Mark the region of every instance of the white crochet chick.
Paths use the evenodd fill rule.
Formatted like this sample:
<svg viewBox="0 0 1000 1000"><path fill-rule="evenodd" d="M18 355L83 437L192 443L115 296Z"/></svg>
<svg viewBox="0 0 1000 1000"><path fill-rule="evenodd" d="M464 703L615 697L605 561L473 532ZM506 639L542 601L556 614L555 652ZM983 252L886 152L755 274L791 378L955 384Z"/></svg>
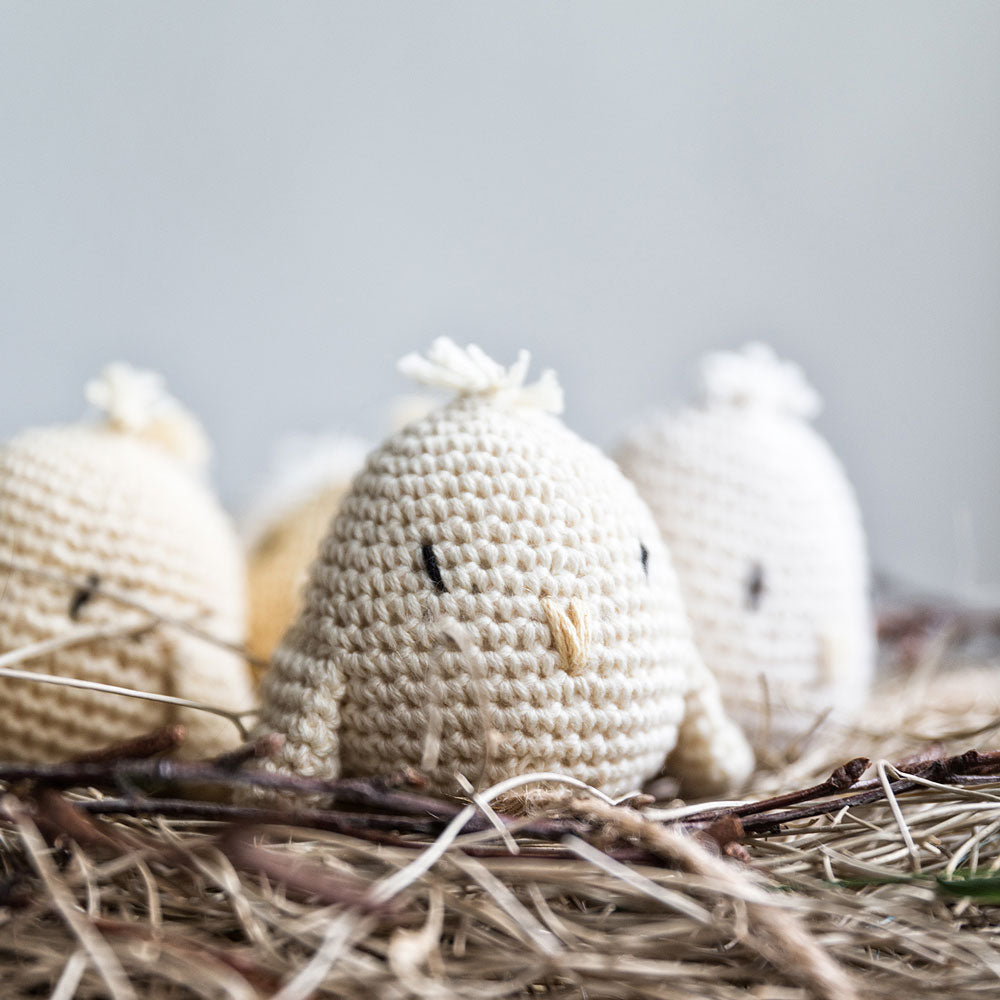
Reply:
<svg viewBox="0 0 1000 1000"><path fill-rule="evenodd" d="M161 615L187 621L224 640L241 641L243 624L243 566L234 528L197 474L209 451L198 423L165 392L159 376L114 364L86 388L88 398L103 414L98 422L27 430L0 447L0 654L53 639L85 637L96 629L123 630L150 620L148 612L116 602L110 595L120 594ZM240 740L233 724L219 716L140 699L13 678L0 678L0 759L51 761L65 759L179 720L189 732L182 752L192 755L217 753ZM171 695L232 710L245 710L253 705L249 675L242 657L174 627L159 625L138 635L84 641L18 664L22 669Z"/></svg>
<svg viewBox="0 0 1000 1000"><path fill-rule="evenodd" d="M620 795L667 768L692 791L708 794L744 780L753 762L740 730L724 716L715 683L697 655L668 554L646 507L612 462L558 421L562 394L552 372L526 386L527 353L507 370L478 350L438 339L426 359L409 355L400 369L426 384L452 388L457 398L394 434L368 457L313 563L304 612L279 647L264 685L261 730L284 734L284 747L268 768L318 777L390 774L409 764L424 769L433 789L458 792L457 773L480 785L527 772L559 771Z"/></svg>
<svg viewBox="0 0 1000 1000"><path fill-rule="evenodd" d="M760 749L785 750L807 735L827 713L845 720L866 696L873 669L873 630L869 606L866 546L856 501L838 459L807 422L819 410L819 399L795 365L777 359L768 347L754 343L740 351L709 354L702 364L702 399L698 405L652 418L629 434L615 456L650 507L672 555L702 658L718 679L726 707Z"/></svg>

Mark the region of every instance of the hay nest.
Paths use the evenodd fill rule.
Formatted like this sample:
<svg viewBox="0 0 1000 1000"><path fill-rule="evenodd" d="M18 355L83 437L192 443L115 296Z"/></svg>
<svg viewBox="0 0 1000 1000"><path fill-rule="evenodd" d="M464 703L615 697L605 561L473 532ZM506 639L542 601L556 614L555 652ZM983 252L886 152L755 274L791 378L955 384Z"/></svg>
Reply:
<svg viewBox="0 0 1000 1000"><path fill-rule="evenodd" d="M895 649L919 657L886 683L868 719L851 730L819 729L808 743L770 761L738 804L688 804L642 796L618 804L572 783L517 817L496 812L509 787L473 792L454 802L427 797L413 771L376 781L313 782L263 776L245 764L276 746L268 737L212 762L181 762L169 755L184 736L176 726L65 764L0 764L0 976L3 997L219 998L412 997L760 998L946 996L952 998L994 996L1000 986L1000 750L1000 675L945 655L947 632L917 644L894 637ZM301 804L282 810L233 803L234 787L274 782Z"/></svg>

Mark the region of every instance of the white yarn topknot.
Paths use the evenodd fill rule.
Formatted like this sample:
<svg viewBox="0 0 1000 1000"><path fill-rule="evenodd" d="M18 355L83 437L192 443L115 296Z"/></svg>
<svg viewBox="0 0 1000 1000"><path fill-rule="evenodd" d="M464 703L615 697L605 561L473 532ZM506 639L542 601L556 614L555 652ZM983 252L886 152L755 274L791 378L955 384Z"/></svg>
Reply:
<svg viewBox="0 0 1000 1000"><path fill-rule="evenodd" d="M194 467L201 467L207 463L210 453L208 440L199 422L175 399L167 392L162 376L154 372L135 368L125 363L114 363L107 366L99 376L85 385L86 400L102 412L108 429L154 443L182 461Z"/></svg>
<svg viewBox="0 0 1000 1000"><path fill-rule="evenodd" d="M552 369L543 371L538 381L529 385L524 385L530 360L530 352L521 350L515 363L507 369L492 359L475 344L462 348L448 338L442 337L434 341L426 357L413 353L401 359L397 367L401 373L426 386L453 390L460 396L488 396L500 405L533 407L556 414L563 411L563 392Z"/></svg>
<svg viewBox="0 0 1000 1000"><path fill-rule="evenodd" d="M708 354L702 362L700 374L702 399L707 405L762 409L808 419L817 415L821 408L821 400L796 364L778 358L770 346L760 343L750 343L739 351L721 351Z"/></svg>

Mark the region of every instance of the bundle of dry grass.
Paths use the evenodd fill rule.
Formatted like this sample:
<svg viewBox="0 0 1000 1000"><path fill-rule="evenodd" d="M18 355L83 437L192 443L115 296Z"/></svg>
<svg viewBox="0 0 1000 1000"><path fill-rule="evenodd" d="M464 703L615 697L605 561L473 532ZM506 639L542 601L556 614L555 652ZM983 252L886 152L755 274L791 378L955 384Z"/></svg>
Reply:
<svg viewBox="0 0 1000 1000"><path fill-rule="evenodd" d="M686 805L636 798L618 805L576 783L517 818L496 812L516 781L451 802L425 796L412 772L382 781L313 782L259 775L243 765L275 748L268 739L211 762L184 763L169 756L184 735L177 726L66 764L0 764L0 979L3 997L217 998L420 997L890 998L904 995L992 997L1000 986L1000 752L991 751L1000 732L999 676L960 669L937 673L938 649L921 666L886 687L866 726L817 736L790 764L775 759L742 803ZM218 790L262 781L302 795L302 806L285 811L235 804Z"/></svg>

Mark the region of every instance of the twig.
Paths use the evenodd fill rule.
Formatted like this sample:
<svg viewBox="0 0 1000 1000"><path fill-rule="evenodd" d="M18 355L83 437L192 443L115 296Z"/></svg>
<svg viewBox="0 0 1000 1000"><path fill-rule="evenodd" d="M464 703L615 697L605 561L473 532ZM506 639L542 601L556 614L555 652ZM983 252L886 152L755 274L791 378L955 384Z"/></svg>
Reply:
<svg viewBox="0 0 1000 1000"><path fill-rule="evenodd" d="M216 767L226 771L235 771L250 761L256 759L264 759L274 756L284 743L284 738L281 734L269 733L255 740L243 744L235 749L223 753L214 758L212 762Z"/></svg>
<svg viewBox="0 0 1000 1000"><path fill-rule="evenodd" d="M303 896L318 898L329 904L338 904L362 913L378 915L383 918L398 917L403 908L397 900L381 902L372 900L367 893L368 885L363 879L334 871L328 867L301 859L294 859L255 845L251 831L246 828L230 827L218 840L217 845L233 865L244 870L259 873Z"/></svg>
<svg viewBox="0 0 1000 1000"><path fill-rule="evenodd" d="M430 818L422 819L406 815L347 812L312 808L270 808L182 798L92 798L75 803L85 812L95 815L123 815L130 816L157 815L177 819L279 826L326 831L351 835L360 826L375 831L389 831L424 836L436 835L444 825L444 821Z"/></svg>
<svg viewBox="0 0 1000 1000"><path fill-rule="evenodd" d="M225 718L235 725L243 739L247 739L248 731L241 718L248 712L237 712L175 696L145 691L76 678L31 671L23 671L0 666L0 677L86 690L140 699L209 713ZM22 659L45 655L53 650L77 644L83 641L78 632L56 640L48 640L1 655L0 664L9 656L17 656ZM85 641L127 635L150 628L148 624L139 629L123 630L92 630Z"/></svg>
<svg viewBox="0 0 1000 1000"><path fill-rule="evenodd" d="M433 836L440 832L446 822L441 819L416 817L398 814L348 812L310 808L272 808L240 805L191 799L151 798L108 798L83 800L75 803L78 808L93 815L162 815L170 818L282 826L326 831L354 835L359 828L374 831L386 831L419 836ZM531 819L499 815L507 830L524 838L556 842L571 834L586 836L592 827L584 820L569 817L556 819ZM493 828L479 817L473 817L465 827L487 830ZM413 842L403 842L399 846L413 847ZM462 844L462 850L472 850L472 846ZM381 837L377 842L388 842Z"/></svg>
<svg viewBox="0 0 1000 1000"><path fill-rule="evenodd" d="M905 779L889 782L887 787L877 778L862 782L850 779L867 758L856 758L836 770L826 782L798 791L726 809L718 809L686 816L683 823L688 826L706 825L728 815L740 816L746 834L776 832L782 826L795 821L874 802L886 798L886 787L893 795L919 788L918 782ZM983 752L971 750L959 755L926 761L914 769L915 776L932 778L943 784L991 784L1000 782L1000 775L967 774L969 770L1000 769L1000 751ZM849 782L841 788L854 788L855 794L840 796L792 810L781 811L780 806L811 800L833 790L840 782Z"/></svg>
<svg viewBox="0 0 1000 1000"><path fill-rule="evenodd" d="M90 751L71 758L72 763L81 764L85 763L98 764L113 761L146 759L162 753L166 753L178 748L186 737L186 731L184 726L178 724L160 728L132 739L124 740L94 751Z"/></svg>
<svg viewBox="0 0 1000 1000"><path fill-rule="evenodd" d="M837 768L826 781L804 789L737 806L699 813L686 817L687 822L709 822L727 816L745 817L822 797L829 794L843 791L855 786L858 780L872 762L867 758L858 756Z"/></svg>
<svg viewBox="0 0 1000 1000"><path fill-rule="evenodd" d="M241 769L243 762L274 752L277 738L266 736L212 761L192 762L146 758L176 745L182 736L181 727L172 727L60 764L0 763L0 781L28 781L50 788L88 787L130 789L141 783L165 782L183 785L250 786L325 798L330 807L273 808L172 797L123 796L80 800L71 808L78 818L75 825L68 819L56 821L83 842L106 844L99 828L81 825L84 815L160 815L176 818L330 831L384 845L423 850L427 845L405 837L440 838L447 824L453 824L449 844L461 828L472 833L494 830L508 841L503 848L460 843L454 847L472 856L510 855L513 836L556 843L568 836L591 838L602 833L580 815L550 817L497 815L479 795L474 806L398 790L384 780L355 778L327 780ZM856 757L834 771L824 783L754 802L685 815L682 827L709 839L716 849L736 857L747 857L741 843L746 836L773 834L792 822L874 802L919 788L923 779L945 784L971 786L1000 783L1000 775L980 772L1000 769L1000 751L969 751L955 756L920 761L913 775L897 775L896 781L857 781L869 761ZM609 843L609 852L615 859L649 863L657 860L639 845ZM523 856L563 856L566 848L529 848L516 844ZM53 807L68 816L69 802L40 799L40 822ZM343 807L360 807L363 811L345 811ZM852 788L852 795L836 794Z"/></svg>
<svg viewBox="0 0 1000 1000"><path fill-rule="evenodd" d="M0 781L34 780L61 787L130 787L139 781L188 783L197 785L248 786L296 793L306 796L324 796L337 803L390 809L407 815L428 816L447 820L458 814L463 808L462 804L409 793L392 791L379 779L345 779L327 780L261 771L235 770L212 763L157 759L111 761L91 763L66 762L53 764L16 762L0 763Z"/></svg>
<svg viewBox="0 0 1000 1000"><path fill-rule="evenodd" d="M0 654L0 675L14 679L33 679L46 678L51 675L20 671L10 669L13 665L40 658L61 650L98 641L125 638L134 638L155 628L157 623L154 619L126 626L116 625L105 625L79 629L60 635L23 646ZM60 678L65 681L72 678Z"/></svg>
<svg viewBox="0 0 1000 1000"><path fill-rule="evenodd" d="M37 810L35 820L49 842L54 843L63 838L71 839L81 846L104 853L120 854L123 844L100 820L95 820L69 802L61 793L51 788L40 788L33 795Z"/></svg>

